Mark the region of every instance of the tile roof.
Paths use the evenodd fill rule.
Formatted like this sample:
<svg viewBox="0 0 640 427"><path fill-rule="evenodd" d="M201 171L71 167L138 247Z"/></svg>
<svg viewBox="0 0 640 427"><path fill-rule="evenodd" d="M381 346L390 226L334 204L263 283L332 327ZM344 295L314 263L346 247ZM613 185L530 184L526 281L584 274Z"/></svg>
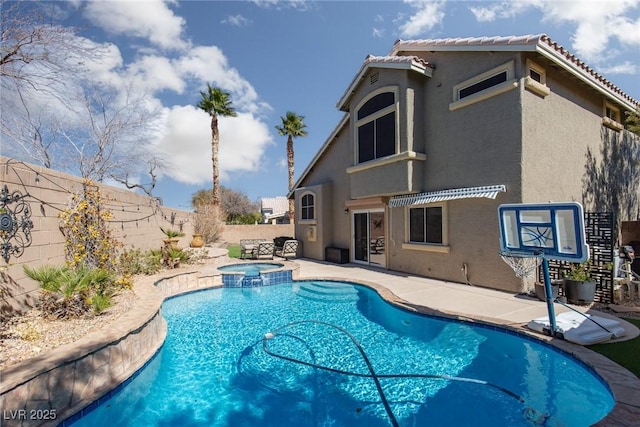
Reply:
<svg viewBox="0 0 640 427"><path fill-rule="evenodd" d="M634 99L594 70L578 58L563 47L549 38L549 37L543 34L540 41L545 43L552 48L566 59L584 70L603 85L624 98L631 103L635 104L636 107L640 106L640 102Z"/></svg>
<svg viewBox="0 0 640 427"><path fill-rule="evenodd" d="M570 65L575 74L583 74L584 78L618 96L628 103L631 108L636 108L640 106L640 102L634 99L594 70L585 63L545 34L535 35L483 37L453 38L414 40L397 40L389 54L393 56L405 51L420 50L445 50L449 51L480 50L484 49L491 50L535 50L556 62L564 62ZM530 49L523 49L524 45Z"/></svg>
<svg viewBox="0 0 640 427"><path fill-rule="evenodd" d="M261 198L261 209L263 210L267 209L271 209L273 215L280 214L288 212L289 208L288 203L288 198L283 196L277 196L279 197L267 198Z"/></svg>
<svg viewBox="0 0 640 427"><path fill-rule="evenodd" d="M382 56L378 56L368 55L360 69L353 79L341 98L338 102L337 106L340 110L344 110L349 99L358 85L361 79L363 79L369 68L386 68L412 70L423 74L431 78L434 67L425 60L417 56L400 56L396 55Z"/></svg>
<svg viewBox="0 0 640 427"><path fill-rule="evenodd" d="M435 68L425 60L417 56L380 56L368 55L364 62L364 65L375 64L397 64L418 65L424 67Z"/></svg>

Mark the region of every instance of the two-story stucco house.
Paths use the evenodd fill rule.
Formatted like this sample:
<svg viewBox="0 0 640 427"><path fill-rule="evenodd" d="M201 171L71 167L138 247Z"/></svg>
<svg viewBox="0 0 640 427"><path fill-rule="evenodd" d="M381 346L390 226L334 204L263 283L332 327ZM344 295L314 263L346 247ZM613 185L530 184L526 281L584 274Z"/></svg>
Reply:
<svg viewBox="0 0 640 427"><path fill-rule="evenodd" d="M289 197L296 197L296 237L303 242L303 256L314 259L334 258L335 248L348 249L348 260L407 273L513 291L523 291L523 283L499 257L498 205L505 203L530 203L582 201L586 151L599 153L603 132L624 132L624 113L638 108L638 103L545 35L515 37L471 38L397 41L388 56L368 56L337 104L345 115L302 174Z"/></svg>

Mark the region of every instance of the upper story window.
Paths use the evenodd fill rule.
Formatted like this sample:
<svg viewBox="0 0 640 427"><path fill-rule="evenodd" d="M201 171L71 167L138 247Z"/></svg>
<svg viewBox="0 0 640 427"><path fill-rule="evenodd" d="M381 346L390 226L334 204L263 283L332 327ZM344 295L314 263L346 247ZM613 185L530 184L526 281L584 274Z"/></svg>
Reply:
<svg viewBox="0 0 640 427"><path fill-rule="evenodd" d="M462 99L466 97L487 89L494 86L507 81L507 71L503 70L478 82L462 88L458 89L458 99Z"/></svg>
<svg viewBox="0 0 640 427"><path fill-rule="evenodd" d="M453 87L453 101L448 107L452 111L497 95L517 87L517 83L514 79L514 62L511 61L487 71L479 75L458 84Z"/></svg>
<svg viewBox="0 0 640 427"><path fill-rule="evenodd" d="M397 112L396 95L395 91L384 90L384 92L375 94L364 102L357 110L356 132L357 144L357 163L361 163L391 155L396 153L396 116Z"/></svg>
<svg viewBox="0 0 640 427"><path fill-rule="evenodd" d="M310 220L315 219L315 198L313 194L308 193L303 195L301 201L301 220Z"/></svg>
<svg viewBox="0 0 640 427"><path fill-rule="evenodd" d="M527 58L525 76L524 80L525 88L534 93L544 98L545 97L550 94L550 90L546 84L546 71L543 67Z"/></svg>
<svg viewBox="0 0 640 427"><path fill-rule="evenodd" d="M603 124L608 127L614 130L618 131L624 128L621 118L621 113L620 109L608 101L604 101L603 110Z"/></svg>

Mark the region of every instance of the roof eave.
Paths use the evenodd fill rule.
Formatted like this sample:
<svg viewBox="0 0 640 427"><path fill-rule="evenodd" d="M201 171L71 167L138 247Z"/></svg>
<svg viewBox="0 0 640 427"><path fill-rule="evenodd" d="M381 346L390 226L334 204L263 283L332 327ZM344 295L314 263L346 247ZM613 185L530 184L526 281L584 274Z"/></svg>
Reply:
<svg viewBox="0 0 640 427"><path fill-rule="evenodd" d="M584 69L573 62L567 61L562 53L545 43L541 43L536 46L536 52L550 60L566 71L573 75L593 89L610 99L622 105L629 110L634 111L638 108L638 105L613 91L605 86Z"/></svg>
<svg viewBox="0 0 640 427"><path fill-rule="evenodd" d="M407 70L414 71L431 78L433 74L433 70L431 67L420 64L416 62L407 63L399 63L369 62L362 65L360 70L336 105L339 110L347 112L348 110L347 106L350 99L364 77L371 68L377 68Z"/></svg>

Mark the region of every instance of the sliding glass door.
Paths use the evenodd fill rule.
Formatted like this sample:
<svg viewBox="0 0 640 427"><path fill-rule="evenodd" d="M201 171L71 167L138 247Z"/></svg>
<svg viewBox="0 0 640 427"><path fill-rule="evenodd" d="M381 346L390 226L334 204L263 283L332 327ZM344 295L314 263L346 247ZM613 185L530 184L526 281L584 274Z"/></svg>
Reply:
<svg viewBox="0 0 640 427"><path fill-rule="evenodd" d="M353 211L353 220L352 224L353 236L353 261L357 263L361 263L385 267L385 225L384 210Z"/></svg>

